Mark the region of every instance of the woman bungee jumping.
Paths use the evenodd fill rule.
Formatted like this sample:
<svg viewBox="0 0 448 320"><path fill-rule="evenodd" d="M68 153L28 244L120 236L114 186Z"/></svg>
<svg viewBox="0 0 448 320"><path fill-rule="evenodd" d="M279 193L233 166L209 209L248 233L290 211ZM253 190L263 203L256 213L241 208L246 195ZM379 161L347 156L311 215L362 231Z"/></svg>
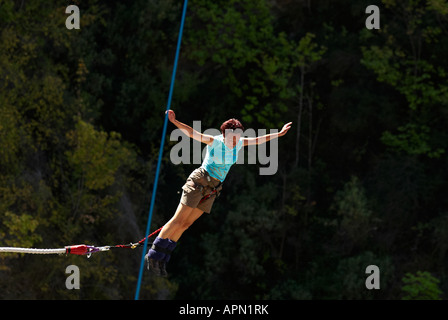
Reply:
<svg viewBox="0 0 448 320"><path fill-rule="evenodd" d="M286 134L290 128L291 122L284 125L280 132L252 138L240 137L245 127L236 119L229 119L220 126L221 135L213 136L204 134L177 120L173 110L168 110L168 119L189 137L203 143L207 144L205 157L200 167L196 169L190 174L182 188L182 195L175 214L163 227L160 233L153 243L145 257L148 269L159 276L167 277L166 265L180 237L204 212L210 213L214 201L221 191L223 182L231 166L236 163L239 150L244 146L257 145L282 136Z"/></svg>

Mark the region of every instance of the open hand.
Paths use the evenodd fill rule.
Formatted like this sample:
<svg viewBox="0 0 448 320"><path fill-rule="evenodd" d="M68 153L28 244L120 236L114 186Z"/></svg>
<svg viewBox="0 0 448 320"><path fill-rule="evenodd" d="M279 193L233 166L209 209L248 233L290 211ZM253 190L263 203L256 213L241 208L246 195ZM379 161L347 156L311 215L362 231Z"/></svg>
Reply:
<svg viewBox="0 0 448 320"><path fill-rule="evenodd" d="M285 124L281 130L280 133L281 136L285 135L291 127L292 122L288 122L290 123Z"/></svg>
<svg viewBox="0 0 448 320"><path fill-rule="evenodd" d="M174 123L174 122L176 119L175 112L173 110L169 110L165 112L168 113L168 118L170 121Z"/></svg>

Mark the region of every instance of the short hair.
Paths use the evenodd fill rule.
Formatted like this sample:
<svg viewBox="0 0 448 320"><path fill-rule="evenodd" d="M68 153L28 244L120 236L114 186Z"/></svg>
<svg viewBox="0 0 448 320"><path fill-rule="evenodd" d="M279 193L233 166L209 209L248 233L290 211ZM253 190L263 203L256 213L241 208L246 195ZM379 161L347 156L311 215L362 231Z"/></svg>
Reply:
<svg viewBox="0 0 448 320"><path fill-rule="evenodd" d="M244 128L240 121L236 119L232 118L224 122L223 123L220 128L221 131L224 136L225 136L225 130L231 129L230 130L240 129L244 132Z"/></svg>

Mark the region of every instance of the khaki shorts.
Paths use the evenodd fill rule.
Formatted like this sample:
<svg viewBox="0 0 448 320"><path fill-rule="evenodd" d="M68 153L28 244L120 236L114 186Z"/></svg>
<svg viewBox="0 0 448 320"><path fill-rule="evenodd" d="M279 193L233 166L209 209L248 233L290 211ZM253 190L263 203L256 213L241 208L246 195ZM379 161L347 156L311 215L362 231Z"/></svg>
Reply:
<svg viewBox="0 0 448 320"><path fill-rule="evenodd" d="M201 167L194 170L187 179L185 183L182 188L183 190L181 198L181 203L188 206L193 208L197 208L207 213L210 213L213 204L216 198L219 194L222 189L222 185L217 179L211 178L205 169ZM208 198L201 203L200 202L203 197L209 195L213 190L213 188L216 188L217 192L213 194ZM206 180L209 176L210 181Z"/></svg>

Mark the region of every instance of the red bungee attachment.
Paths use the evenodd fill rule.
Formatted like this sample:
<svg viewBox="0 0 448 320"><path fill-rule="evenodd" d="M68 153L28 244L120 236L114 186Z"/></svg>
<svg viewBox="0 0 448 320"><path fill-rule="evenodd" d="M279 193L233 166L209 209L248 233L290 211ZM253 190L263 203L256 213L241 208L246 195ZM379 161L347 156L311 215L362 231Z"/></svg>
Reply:
<svg viewBox="0 0 448 320"><path fill-rule="evenodd" d="M89 253L89 246L83 245L74 245L70 246L66 246L66 254L84 255L88 253Z"/></svg>
<svg viewBox="0 0 448 320"><path fill-rule="evenodd" d="M86 255L89 259L93 252L94 253L102 251L108 251L110 248L110 246L97 247L93 246L86 245L82 244L84 245L74 245L65 247L66 250L66 254L85 255Z"/></svg>

